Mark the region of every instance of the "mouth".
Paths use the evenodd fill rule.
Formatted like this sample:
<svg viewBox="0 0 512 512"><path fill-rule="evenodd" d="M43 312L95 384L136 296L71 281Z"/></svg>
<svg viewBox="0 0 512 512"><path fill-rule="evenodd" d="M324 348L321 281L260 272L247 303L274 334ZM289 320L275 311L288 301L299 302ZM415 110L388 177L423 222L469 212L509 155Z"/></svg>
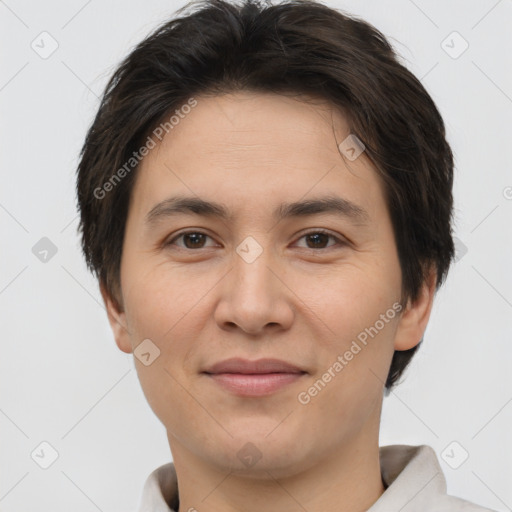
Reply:
<svg viewBox="0 0 512 512"><path fill-rule="evenodd" d="M225 390L239 396L254 397L270 395L301 379L307 372L298 367L287 362L275 359L263 359L252 361L239 358L232 358L215 364L202 372L216 384Z"/></svg>

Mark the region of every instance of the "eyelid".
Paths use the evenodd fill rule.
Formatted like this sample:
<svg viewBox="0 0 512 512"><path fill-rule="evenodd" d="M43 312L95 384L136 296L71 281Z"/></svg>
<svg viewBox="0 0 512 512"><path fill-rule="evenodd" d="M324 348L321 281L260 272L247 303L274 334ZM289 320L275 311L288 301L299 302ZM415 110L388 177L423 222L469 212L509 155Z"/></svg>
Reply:
<svg viewBox="0 0 512 512"><path fill-rule="evenodd" d="M304 249L313 251L318 252L342 246L348 245L348 240L343 236L326 229L322 228L309 228L308 230L297 235L297 241L309 235L316 234L324 234L335 240L337 243L331 246L321 249L317 249L303 248Z"/></svg>
<svg viewBox="0 0 512 512"><path fill-rule="evenodd" d="M174 245L173 241L174 242L184 236L190 234L201 234L213 240L215 239L212 236L205 232L200 229L188 229L173 235L170 239L166 240L163 245L165 246ZM193 249L189 249L185 247L177 246L180 250L181 249L188 251L196 251L200 249L204 249L205 248Z"/></svg>
<svg viewBox="0 0 512 512"><path fill-rule="evenodd" d="M296 241L300 240L306 236L313 234L326 234L337 242L337 244L318 249L303 247L301 249L317 252L325 251L332 248L349 245L350 241L345 237L336 233L335 234L329 230L322 228L308 228L308 230L297 235L296 236ZM199 229L188 229L185 231L176 233L169 241L164 242L164 246L174 245L174 242L184 236L190 234L201 234L213 240L215 239L209 234L198 228ZM204 247L196 249L191 249L179 246L175 246L180 249L191 252L210 248L212 247Z"/></svg>

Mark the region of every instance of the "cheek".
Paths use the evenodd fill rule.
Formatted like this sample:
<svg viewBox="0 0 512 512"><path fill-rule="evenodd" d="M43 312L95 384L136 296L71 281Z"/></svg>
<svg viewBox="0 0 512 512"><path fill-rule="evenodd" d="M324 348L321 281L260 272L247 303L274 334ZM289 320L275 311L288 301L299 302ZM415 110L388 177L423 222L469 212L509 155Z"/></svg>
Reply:
<svg viewBox="0 0 512 512"><path fill-rule="evenodd" d="M317 387L321 389L322 398L316 401L318 407L329 407L329 403L337 404L340 411L348 411L356 417L358 408L366 400L371 401L380 395L380 390L386 379L394 349L394 340L399 318L398 312L400 295L400 274L397 262L379 262L368 258L368 263L346 266L337 273L319 282L309 279L309 286L304 286L297 292L316 314L310 314L310 325L320 326L321 331L316 332L315 349L319 362L314 381L320 380ZM330 369L335 378L328 375L322 377ZM324 380L329 382L323 387Z"/></svg>
<svg viewBox="0 0 512 512"><path fill-rule="evenodd" d="M212 313L208 306L207 295L218 280L217 275L203 275L199 278L186 271L170 267L168 263L153 265L149 263L139 265L139 278L134 270L131 275L129 291L126 301L126 310L132 341L134 348L143 340L148 338L154 342L160 351L160 356L155 362L156 368L161 367L160 378L164 381L169 381L170 377L167 372L172 373L180 383L190 377L190 373L197 370L193 367L195 354L205 350L204 344L208 344L209 336L208 328ZM141 367L141 383L157 386L157 377L152 375L146 376L143 372L144 368L136 361ZM142 271L143 267L150 270Z"/></svg>
<svg viewBox="0 0 512 512"><path fill-rule="evenodd" d="M205 288L192 279L183 279L183 273L178 270L166 268L163 264L154 265L151 261L145 262L138 263L126 267L126 280L128 292L125 300L127 317L134 332L147 337L155 337L163 342L179 327L181 322L186 321L188 315L193 312L194 306L198 301L200 292L204 293Z"/></svg>
<svg viewBox="0 0 512 512"><path fill-rule="evenodd" d="M126 311L129 322L131 339L134 349L142 340L149 339L158 347L159 355L150 365L146 366L134 355L134 360L141 387L148 403L158 418L173 432L178 436L186 436L187 432L181 428L181 418L188 417L187 410L197 410L197 405L190 394L186 363L192 351L197 350L204 327L197 317L200 305L198 293L205 294L205 285L194 287L194 282L187 281L187 287L179 272L166 270L161 266L155 266L150 271L136 273L134 268L126 266L126 275L131 277L125 281L129 291L125 299ZM187 428L194 424L195 418L188 418ZM141 265L138 269L149 268L149 264Z"/></svg>
<svg viewBox="0 0 512 512"><path fill-rule="evenodd" d="M302 300L302 315L309 317L310 324L320 326L322 333L318 341L326 340L326 347L338 342L342 345L375 323L395 302L400 300L400 275L394 266L390 266L368 258L354 264L347 264L327 273L316 275L312 272L297 279L293 285L294 293Z"/></svg>

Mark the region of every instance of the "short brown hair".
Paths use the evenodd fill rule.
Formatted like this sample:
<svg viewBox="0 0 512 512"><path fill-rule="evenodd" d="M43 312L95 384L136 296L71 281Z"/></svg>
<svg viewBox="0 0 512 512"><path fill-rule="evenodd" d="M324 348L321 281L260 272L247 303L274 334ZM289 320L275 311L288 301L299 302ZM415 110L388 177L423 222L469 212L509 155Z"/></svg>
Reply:
<svg viewBox="0 0 512 512"><path fill-rule="evenodd" d="M77 189L82 247L89 269L94 272L117 305L121 307L120 266L125 226L137 162L132 162L133 171L126 167L151 131L167 116L189 100L193 94L220 94L242 90L313 95L327 100L347 113L350 130L364 143L366 153L383 178L387 203L393 225L402 274L402 300L415 300L430 268L435 267L437 288L443 282L454 254L451 223L452 211L453 155L445 137L444 122L433 101L418 79L402 65L384 35L367 22L310 0L294 0L276 5L256 0L247 0L235 3L224 0L203 0L189 4L177 12L175 17L158 28L132 51L119 66L107 85L97 114L88 132L81 152L77 175ZM386 383L388 392L398 380L421 342L407 351L395 351Z"/></svg>

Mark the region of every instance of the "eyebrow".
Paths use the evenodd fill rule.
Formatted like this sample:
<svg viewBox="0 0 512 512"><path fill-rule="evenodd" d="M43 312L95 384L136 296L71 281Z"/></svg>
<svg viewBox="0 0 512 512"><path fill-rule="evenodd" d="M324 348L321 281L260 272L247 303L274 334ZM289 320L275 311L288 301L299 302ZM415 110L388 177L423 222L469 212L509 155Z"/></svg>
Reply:
<svg viewBox="0 0 512 512"><path fill-rule="evenodd" d="M273 211L273 218L278 221L289 218L303 217L320 214L334 214L341 217L347 218L357 224L366 224L369 220L369 215L365 209L346 199L336 196L328 196L301 201L281 204ZM233 219L233 215L228 208L219 203L205 200L197 197L175 196L164 200L153 207L146 216L145 223L149 225L155 224L159 221L180 214L196 214L204 217L217 218L228 221Z"/></svg>

